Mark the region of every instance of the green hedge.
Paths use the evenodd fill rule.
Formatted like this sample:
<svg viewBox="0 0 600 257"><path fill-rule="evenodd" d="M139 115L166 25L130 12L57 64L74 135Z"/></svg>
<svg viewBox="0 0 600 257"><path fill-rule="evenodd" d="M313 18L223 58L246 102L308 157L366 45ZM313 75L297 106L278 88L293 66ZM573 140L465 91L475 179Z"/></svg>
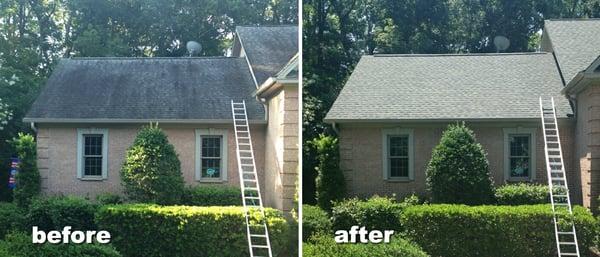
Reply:
<svg viewBox="0 0 600 257"><path fill-rule="evenodd" d="M99 206L85 199L76 197L60 197L52 197L41 199L37 199L33 201L26 216L27 222L29 229L33 226L37 226L41 230L47 231L52 230L61 230L66 226L71 226L73 230L96 230L96 226L94 220L95 213Z"/></svg>
<svg viewBox="0 0 600 257"><path fill-rule="evenodd" d="M197 206L238 206L242 205L241 196L241 192L239 187L227 186L209 186L201 185L203 186L187 187L185 190L182 199L182 205Z"/></svg>
<svg viewBox="0 0 600 257"><path fill-rule="evenodd" d="M522 205L545 204L550 203L550 199L549 188L547 185L541 185L522 183L517 184L509 184L498 187L495 191L495 196L497 204L502 205ZM555 194L560 193L559 191L555 189Z"/></svg>
<svg viewBox="0 0 600 257"><path fill-rule="evenodd" d="M108 245L88 244L51 244L47 243L43 244L31 244L31 236L21 232L22 233L12 233L7 236L5 241L0 241L0 256L5 257L122 257L114 248Z"/></svg>
<svg viewBox="0 0 600 257"><path fill-rule="evenodd" d="M378 230L392 230L401 231L402 227L400 220L400 215L403 209L410 204L406 203L397 203L394 199L390 198L375 196L365 201L357 199L355 198L336 203L335 204L332 210L332 223L334 231L342 229L346 230L355 225L365 226L369 230L377 229Z"/></svg>
<svg viewBox="0 0 600 257"><path fill-rule="evenodd" d="M21 228L23 224L24 220L24 213L22 209L17 206L13 203L0 203L0 241L7 234L12 230Z"/></svg>
<svg viewBox="0 0 600 257"><path fill-rule="evenodd" d="M201 207L179 206L164 206L139 204L125 205L106 206L100 209L96 216L96 220L100 229L110 231L113 245L124 255L130 257L163 256L181 257L186 256L218 256L227 257L248 256L245 221L242 207ZM270 236L274 254L282 252L282 248L289 245L290 235L290 228L280 212L272 209L265 209L268 219Z"/></svg>
<svg viewBox="0 0 600 257"><path fill-rule="evenodd" d="M337 244L333 239L331 235L322 235L311 238L311 242L303 244L303 257L331 257L335 256L354 257L425 257L429 256L416 245L403 239L394 236L390 243L372 244Z"/></svg>
<svg viewBox="0 0 600 257"><path fill-rule="evenodd" d="M308 205L302 205L302 215L303 241L307 242L307 239L316 234L321 233L332 233L332 224L327 213L323 210L316 206Z"/></svg>
<svg viewBox="0 0 600 257"><path fill-rule="evenodd" d="M430 254L434 256L455 257L474 257L478 256L495 257L541 257L554 256L556 247L552 219L552 213L550 205L496 206L479 206L471 207L463 205L420 205L406 208L402 214L402 223L406 229L405 233ZM575 206L574 211L575 222L581 251L585 252L593 243L597 224L590 212L582 207Z"/></svg>

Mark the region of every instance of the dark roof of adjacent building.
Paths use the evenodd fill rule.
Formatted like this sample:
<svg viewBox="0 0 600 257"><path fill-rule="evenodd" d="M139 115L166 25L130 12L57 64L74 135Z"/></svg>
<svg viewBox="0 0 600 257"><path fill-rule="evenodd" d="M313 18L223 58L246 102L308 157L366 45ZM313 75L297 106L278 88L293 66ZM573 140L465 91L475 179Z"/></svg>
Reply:
<svg viewBox="0 0 600 257"><path fill-rule="evenodd" d="M299 51L298 42L298 26L286 25L278 26L237 26L236 31L237 35L242 45L252 68L254 75L259 86L269 78L277 74L290 60Z"/></svg>
<svg viewBox="0 0 600 257"><path fill-rule="evenodd" d="M539 97L555 97L558 117L564 117L572 111L566 98L560 94L563 85L551 53L521 53L515 54L418 55L387 55L363 56L327 115L326 120L331 122L408 120L476 120L499 119L527 119L540 117Z"/></svg>
<svg viewBox="0 0 600 257"><path fill-rule="evenodd" d="M217 122L231 120L231 100L246 100L249 120L265 120L264 106L254 99L253 92L256 88L245 58L211 57L209 58L85 58L63 59L55 69L42 91L24 120L38 122L49 121L63 122L71 120L116 121L140 120L161 121Z"/></svg>
<svg viewBox="0 0 600 257"><path fill-rule="evenodd" d="M559 20L546 20L544 33L550 40L559 65L566 83L567 83L579 72L587 68L600 54L600 19L561 19Z"/></svg>

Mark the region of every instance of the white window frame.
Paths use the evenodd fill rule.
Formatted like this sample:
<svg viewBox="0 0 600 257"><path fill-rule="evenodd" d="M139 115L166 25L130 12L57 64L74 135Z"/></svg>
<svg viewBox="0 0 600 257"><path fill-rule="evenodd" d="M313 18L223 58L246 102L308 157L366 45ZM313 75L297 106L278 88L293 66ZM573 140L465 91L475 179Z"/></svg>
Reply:
<svg viewBox="0 0 600 257"><path fill-rule="evenodd" d="M77 131L77 178L81 180L106 180L108 177L108 129L90 128L78 128ZM84 142L85 144L84 135L89 134L99 134L103 135L102 148L102 172L101 176L86 176L84 172Z"/></svg>
<svg viewBox="0 0 600 257"><path fill-rule="evenodd" d="M537 158L536 160L537 146L537 138L536 136L537 128L504 128L503 130L504 138L503 136L504 146L504 177L506 181L525 182L530 182L535 180L537 171L536 166ZM529 177L510 177L510 143L509 136L514 134L528 134L530 137L530 173Z"/></svg>
<svg viewBox="0 0 600 257"><path fill-rule="evenodd" d="M413 129L399 128L395 128L391 129L382 129L383 161L383 179L390 181L410 181L414 180L414 133ZM389 158L388 160L389 150L389 136L408 136L408 177L391 177L390 175Z"/></svg>
<svg viewBox="0 0 600 257"><path fill-rule="evenodd" d="M227 181L228 159L228 129L219 129L209 128L207 129L196 129L195 134L196 141L195 148L195 177L196 181L205 182L222 182ZM221 149L221 178L210 178L202 177L201 171L202 149L202 136L222 136Z"/></svg>

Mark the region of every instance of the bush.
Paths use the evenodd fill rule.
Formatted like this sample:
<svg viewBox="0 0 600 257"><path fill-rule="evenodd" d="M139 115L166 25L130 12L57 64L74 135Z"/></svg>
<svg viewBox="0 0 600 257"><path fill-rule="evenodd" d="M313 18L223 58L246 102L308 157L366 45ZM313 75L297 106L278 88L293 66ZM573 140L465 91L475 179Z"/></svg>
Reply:
<svg viewBox="0 0 600 257"><path fill-rule="evenodd" d="M228 186L209 186L201 185L203 186L187 187L185 190L183 195L181 205L199 206L238 206L242 205L242 198L240 188L236 187Z"/></svg>
<svg viewBox="0 0 600 257"><path fill-rule="evenodd" d="M37 226L41 230L47 231L52 230L61 230L66 226L71 226L73 230L96 230L97 228L94 221L95 212L98 210L98 206L85 199L74 197L67 197L61 196L59 197L51 197L43 199L38 199L33 202L26 217L29 230L33 226Z"/></svg>
<svg viewBox="0 0 600 257"><path fill-rule="evenodd" d="M114 204L121 204L124 202L123 201L120 195L109 193L103 193L96 196L96 200L99 204L103 205Z"/></svg>
<svg viewBox="0 0 600 257"><path fill-rule="evenodd" d="M344 198L346 193L345 186L345 180L342 172L339 166L339 151L338 140L331 136L320 135L320 137L312 141L312 144L316 147L319 164L316 168L318 174L316 180L316 191L317 205L326 211L330 211L332 206L332 202L340 200Z"/></svg>
<svg viewBox="0 0 600 257"><path fill-rule="evenodd" d="M221 256L226 257L249 256L246 235L246 228L243 207L201 207L179 206L164 206L141 204L133 205L123 205L105 206L97 213L96 220L100 228L111 232L112 242L123 255L130 257L155 256L171 256L175 257L192 256ZM272 248L275 257L285 246L289 245L290 237L290 228L280 212L272 209L265 209L267 217ZM251 215L253 224L261 216L256 213Z"/></svg>
<svg viewBox="0 0 600 257"><path fill-rule="evenodd" d="M550 205L494 206L480 206L472 207L461 205L423 205L407 207L402 213L402 223L406 229L405 233L426 251L433 256L458 257L484 256L489 257L540 257L555 256L556 247L554 234L553 215ZM583 207L575 206L573 210L580 250L584 252L591 246L597 224L589 211Z"/></svg>
<svg viewBox="0 0 600 257"><path fill-rule="evenodd" d="M303 237L303 241L306 242L308 238L316 234L323 233L332 233L332 224L329 218L327 213L323 210L316 206L308 205L302 205L302 219Z"/></svg>
<svg viewBox="0 0 600 257"><path fill-rule="evenodd" d="M35 140L33 136L28 134L19 133L17 138L13 138L10 142L20 161L19 171L16 176L16 186L13 193L14 199L18 206L23 207L28 207L34 197L40 194L40 175L37 166L37 152Z"/></svg>
<svg viewBox="0 0 600 257"><path fill-rule="evenodd" d="M334 256L357 257L425 257L429 256L416 245L403 239L396 237L392 237L391 243L373 244L337 244L331 236L321 235L323 236L312 237L311 242L303 244L303 257L329 257Z"/></svg>
<svg viewBox="0 0 600 257"><path fill-rule="evenodd" d="M405 205L397 203L395 199L375 196L365 201L363 201L355 198L336 203L333 208L332 213L332 218L333 230L346 230L355 225L364 226L369 230L390 230L401 231L400 215Z"/></svg>
<svg viewBox="0 0 600 257"><path fill-rule="evenodd" d="M0 240L3 239L6 234L13 230L22 228L23 224L23 218L24 214L22 209L16 206L16 204L10 203L0 203Z"/></svg>
<svg viewBox="0 0 600 257"><path fill-rule="evenodd" d="M134 141L133 146L128 149L125 162L122 167L121 172L122 182L124 186L125 192L130 198L136 201L149 203L168 204L175 204L180 201L184 188L184 182L181 171L180 162L173 146L168 141L167 137L161 129L156 126L150 126L142 128Z"/></svg>
<svg viewBox="0 0 600 257"><path fill-rule="evenodd" d="M42 244L32 244L30 236L24 233L12 233L7 236L6 241L0 241L0 256L7 257L122 257L113 247L107 245L91 244L52 244L48 243Z"/></svg>
<svg viewBox="0 0 600 257"><path fill-rule="evenodd" d="M517 184L509 184L501 186L496 189L495 196L497 204L502 205L522 205L543 204L550 203L549 187L545 185L538 185L532 184L521 183ZM553 193L557 194L561 193L559 189L555 188Z"/></svg>
<svg viewBox="0 0 600 257"><path fill-rule="evenodd" d="M474 205L492 203L493 199L493 185L485 152L482 146L476 142L474 133L463 124L451 125L443 134L439 144L433 150L431 159L426 170L427 189L431 193L432 201L438 203L454 203Z"/></svg>

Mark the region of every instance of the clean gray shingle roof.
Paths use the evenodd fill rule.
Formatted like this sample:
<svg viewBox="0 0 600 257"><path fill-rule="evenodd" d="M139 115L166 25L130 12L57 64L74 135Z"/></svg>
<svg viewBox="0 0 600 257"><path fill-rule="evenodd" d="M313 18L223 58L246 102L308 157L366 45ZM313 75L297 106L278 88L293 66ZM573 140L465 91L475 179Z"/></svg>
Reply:
<svg viewBox="0 0 600 257"><path fill-rule="evenodd" d="M53 72L42 91L25 118L26 121L34 121L72 119L144 120L231 120L230 100L246 100L250 120L265 120L264 107L251 96L255 88L246 60L240 58L214 57L216 58L85 58L63 59Z"/></svg>
<svg viewBox="0 0 600 257"><path fill-rule="evenodd" d="M260 85L270 77L278 73L290 60L298 51L298 26L284 25L279 26L237 26L236 32L241 41L256 78L258 84Z"/></svg>
<svg viewBox="0 0 600 257"><path fill-rule="evenodd" d="M512 119L539 118L539 97L554 97L557 104L557 116L564 117L571 111L568 101L560 93L562 85L552 54L548 53L525 53L521 54L429 55L393 55L363 56L325 118L329 121L422 120Z"/></svg>
<svg viewBox="0 0 600 257"><path fill-rule="evenodd" d="M579 72L587 68L600 54L600 19L567 19L563 20L545 20L545 32L550 39L566 84Z"/></svg>

